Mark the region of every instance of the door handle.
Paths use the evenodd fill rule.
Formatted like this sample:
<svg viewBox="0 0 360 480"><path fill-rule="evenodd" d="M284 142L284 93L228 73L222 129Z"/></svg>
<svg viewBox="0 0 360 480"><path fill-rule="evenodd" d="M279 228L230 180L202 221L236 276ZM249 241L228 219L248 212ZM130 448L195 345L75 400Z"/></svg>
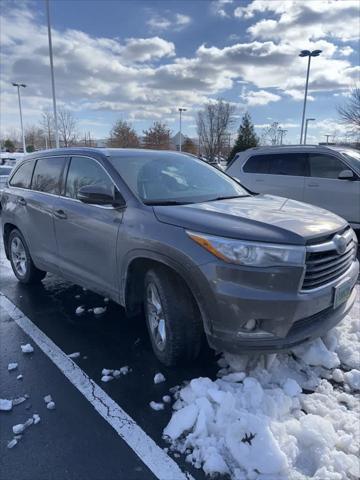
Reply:
<svg viewBox="0 0 360 480"><path fill-rule="evenodd" d="M21 205L25 206L27 203L25 199L26 198L21 197L19 198L17 203L20 205Z"/></svg>
<svg viewBox="0 0 360 480"><path fill-rule="evenodd" d="M320 185L317 183L309 183L308 186L311 187L317 187Z"/></svg>
<svg viewBox="0 0 360 480"><path fill-rule="evenodd" d="M57 210L55 210L54 214L57 218L62 219L67 219L67 214L61 209Z"/></svg>

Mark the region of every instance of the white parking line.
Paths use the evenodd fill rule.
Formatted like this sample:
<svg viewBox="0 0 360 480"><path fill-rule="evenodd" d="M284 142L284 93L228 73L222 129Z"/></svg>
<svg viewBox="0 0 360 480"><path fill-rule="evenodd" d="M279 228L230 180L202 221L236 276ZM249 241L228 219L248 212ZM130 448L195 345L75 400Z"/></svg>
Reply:
<svg viewBox="0 0 360 480"><path fill-rule="evenodd" d="M121 407L101 388L47 336L20 310L0 291L0 304L16 323L37 345L52 361L68 379L83 395L95 409L111 426L118 434L122 438L159 480L189 480L194 478L188 473L182 472L178 465L153 441Z"/></svg>

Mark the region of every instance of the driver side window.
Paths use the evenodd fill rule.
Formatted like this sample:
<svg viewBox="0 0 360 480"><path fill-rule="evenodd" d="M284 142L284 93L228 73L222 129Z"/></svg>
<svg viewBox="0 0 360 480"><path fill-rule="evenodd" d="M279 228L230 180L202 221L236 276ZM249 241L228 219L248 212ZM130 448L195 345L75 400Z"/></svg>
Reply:
<svg viewBox="0 0 360 480"><path fill-rule="evenodd" d="M81 187L95 185L103 187L112 196L114 184L101 166L93 159L87 157L73 156L71 159L66 182L65 196L76 199L78 192Z"/></svg>
<svg viewBox="0 0 360 480"><path fill-rule="evenodd" d="M338 179L340 172L347 168L339 159L334 156L327 155L323 154L309 154L310 177L315 177L333 179Z"/></svg>

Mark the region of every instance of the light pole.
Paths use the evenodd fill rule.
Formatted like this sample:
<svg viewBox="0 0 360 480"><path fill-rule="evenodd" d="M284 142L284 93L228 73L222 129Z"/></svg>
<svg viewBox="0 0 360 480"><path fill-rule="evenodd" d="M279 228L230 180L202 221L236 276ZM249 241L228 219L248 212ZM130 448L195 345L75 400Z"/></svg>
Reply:
<svg viewBox="0 0 360 480"><path fill-rule="evenodd" d="M327 137L326 138L326 144L330 143L329 142L329 137L332 135L328 134L327 134L323 136Z"/></svg>
<svg viewBox="0 0 360 480"><path fill-rule="evenodd" d="M306 144L307 137L308 123L310 121L314 121L317 119L313 118L307 118L305 122L305 126L304 139L304 144Z"/></svg>
<svg viewBox="0 0 360 480"><path fill-rule="evenodd" d="M22 111L21 102L20 87L26 88L26 85L24 84L14 83L13 81L12 85L16 87L17 87L18 98L20 117L21 131L22 135L23 151L25 155L26 153L26 147L24 130L23 126Z"/></svg>
<svg viewBox="0 0 360 480"><path fill-rule="evenodd" d="M179 129L180 133L179 146L179 150L181 153L182 149L182 112L184 112L187 110L184 108L180 108L178 109L180 118L179 121Z"/></svg>
<svg viewBox="0 0 360 480"><path fill-rule="evenodd" d="M48 36L49 50L50 63L51 75L52 90L53 110L54 120L55 136L56 148L59 148L59 137L57 115L56 101L55 86L54 71L53 60L52 41L51 32L50 17L50 13L49 0L45 0L46 4L47 18Z"/></svg>
<svg viewBox="0 0 360 480"><path fill-rule="evenodd" d="M322 50L315 50L311 51L307 50L302 50L299 55L301 57L308 57L308 62L306 80L305 89L304 100L302 118L301 128L300 143L301 145L303 142L303 138L304 124L306 108L307 97L308 87L309 76L311 60L311 57L315 57L319 56L322 52Z"/></svg>

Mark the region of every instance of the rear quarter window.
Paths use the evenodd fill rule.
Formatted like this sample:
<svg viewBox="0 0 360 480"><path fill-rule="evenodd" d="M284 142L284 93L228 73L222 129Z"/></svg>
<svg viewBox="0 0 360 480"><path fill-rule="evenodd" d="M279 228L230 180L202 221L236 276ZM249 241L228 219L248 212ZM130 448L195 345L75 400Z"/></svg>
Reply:
<svg viewBox="0 0 360 480"><path fill-rule="evenodd" d="M16 170L9 183L10 186L21 188L30 188L35 161L36 160L29 160L20 165L18 169Z"/></svg>
<svg viewBox="0 0 360 480"><path fill-rule="evenodd" d="M249 158L246 162L242 170L246 173L254 173L261 174L268 173L269 171L269 155L257 155Z"/></svg>

